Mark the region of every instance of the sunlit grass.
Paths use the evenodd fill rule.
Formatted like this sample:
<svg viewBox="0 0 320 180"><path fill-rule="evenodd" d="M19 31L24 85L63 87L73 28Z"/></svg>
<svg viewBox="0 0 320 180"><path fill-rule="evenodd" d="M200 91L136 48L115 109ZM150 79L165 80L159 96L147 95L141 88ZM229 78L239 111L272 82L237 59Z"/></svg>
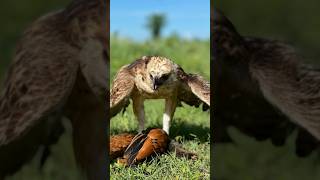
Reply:
<svg viewBox="0 0 320 180"><path fill-rule="evenodd" d="M214 169L215 171L215 178L220 179L232 179L261 180L267 180L271 179L280 180L290 180L313 179L320 179L320 155L319 151L313 152L309 157L299 158L295 153L295 140L296 134L294 134L289 138L284 146L278 147L274 146L270 141L257 141L244 135L235 129L231 128L229 132L234 140L235 144L218 144L214 146L214 156L213 160L216 165Z"/></svg>
<svg viewBox="0 0 320 180"><path fill-rule="evenodd" d="M121 164L113 163L111 166L111 179L117 180L118 179L164 179L162 180L171 179L196 179L194 180L203 179L209 179L210 174L209 171L209 145L206 143L201 143L196 140L191 140L183 142L185 147L192 151L197 152L198 156L198 160L194 161L183 158L179 158L175 157L174 153L159 156L153 159L149 162L145 162L134 167L130 168L124 168Z"/></svg>

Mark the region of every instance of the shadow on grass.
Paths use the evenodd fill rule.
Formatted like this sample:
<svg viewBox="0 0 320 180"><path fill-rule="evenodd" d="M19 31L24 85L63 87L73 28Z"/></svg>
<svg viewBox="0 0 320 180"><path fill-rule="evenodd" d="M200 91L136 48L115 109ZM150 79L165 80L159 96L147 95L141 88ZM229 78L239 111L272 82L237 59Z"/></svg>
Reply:
<svg viewBox="0 0 320 180"><path fill-rule="evenodd" d="M196 138L199 139L200 142L207 142L209 137L210 129L209 127L205 127L202 125L193 124L185 121L182 119L178 118L173 122L171 127L170 130L170 137L173 138L178 136L182 136L183 138L187 140L191 140Z"/></svg>
<svg viewBox="0 0 320 180"><path fill-rule="evenodd" d="M110 136L124 133L134 134L138 134L138 131L136 130L124 131L120 129L115 129L111 131L113 132L109 135L112 135Z"/></svg>
<svg viewBox="0 0 320 180"><path fill-rule="evenodd" d="M174 139L177 137L181 135L182 139L189 140L198 139L201 143L206 142L207 142L209 138L210 128L208 127L204 127L203 125L199 125L192 123L190 123L180 118L175 118L177 119L174 119L170 128L170 138ZM114 129L111 134L112 135L123 133L137 134L138 132L136 128L136 130L124 131L120 129ZM148 125L147 129L154 128L162 128L162 124L160 122L156 122Z"/></svg>
<svg viewBox="0 0 320 180"><path fill-rule="evenodd" d="M185 124L176 124L171 127L170 134L170 138L174 139L174 138L178 136L182 136L184 140L192 140L196 138L202 143L208 141L208 137L210 132L210 129L206 127L199 126L187 123L183 123ZM116 130L110 135L114 135L124 133L123 131L117 130ZM131 130L133 131L126 131L125 133L136 134L139 132L135 130ZM153 127L150 128L160 128L155 126Z"/></svg>

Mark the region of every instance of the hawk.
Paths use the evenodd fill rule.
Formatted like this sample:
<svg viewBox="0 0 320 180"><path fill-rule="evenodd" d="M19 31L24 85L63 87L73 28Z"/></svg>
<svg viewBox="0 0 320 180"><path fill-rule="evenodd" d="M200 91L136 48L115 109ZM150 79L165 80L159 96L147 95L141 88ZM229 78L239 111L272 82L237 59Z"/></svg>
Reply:
<svg viewBox="0 0 320 180"><path fill-rule="evenodd" d="M214 99L215 107L215 124L214 129L217 140L221 134L221 141L230 140L226 132L226 127L231 125L237 127L241 131L260 140L264 140L270 138L275 145L280 145L284 144L287 137L295 129L299 129L296 141L296 151L299 156L305 156L311 153L319 145L320 133L320 71L302 64L301 58L297 53L295 49L283 42L256 37L248 37L240 35L232 23L223 13L216 9L214 9L211 19L212 29L211 33L212 41L213 68L215 87L215 95Z"/></svg>
<svg viewBox="0 0 320 180"><path fill-rule="evenodd" d="M165 111L163 115L163 130L169 134L170 122L174 114L176 108L182 101L190 105L198 107L202 104L205 111L210 105L210 86L208 82L204 80L204 78L198 75L185 73L183 69L168 58L157 56L144 56L128 65L123 66L115 76L111 90L110 99L110 108L111 116L114 116L129 104L129 99L132 99L133 105L133 111L139 122L139 131L141 132L144 128L145 113L143 104L146 99L165 99Z"/></svg>
<svg viewBox="0 0 320 180"><path fill-rule="evenodd" d="M73 143L76 160L85 176L89 179L104 179L107 175L106 171L107 133L107 105L106 101L109 86L108 69L109 55L107 22L109 9L104 0L73 0L66 8L46 15L38 19L27 28L18 44L0 94L0 180L20 169L23 164L30 160L41 146L48 146L61 135L60 131L56 132L56 128L61 128L61 119L66 118L71 121L73 132Z"/></svg>

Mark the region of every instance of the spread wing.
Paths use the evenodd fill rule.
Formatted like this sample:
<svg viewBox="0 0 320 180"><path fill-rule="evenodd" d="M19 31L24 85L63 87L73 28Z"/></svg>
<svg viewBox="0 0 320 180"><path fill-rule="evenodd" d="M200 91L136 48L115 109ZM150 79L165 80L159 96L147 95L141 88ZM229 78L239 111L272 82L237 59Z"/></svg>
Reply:
<svg viewBox="0 0 320 180"><path fill-rule="evenodd" d="M293 129L298 129L298 135L296 141L296 151L299 156L306 156L315 149L319 147L320 129L320 123L319 119L320 115L320 72L313 70L299 67L298 58L294 49L278 41L270 40L254 37L242 37L228 18L221 12L214 9L210 24L214 24L213 29L211 32L213 46L211 46L212 53L215 83L215 104L217 108L215 112L216 126L215 125L216 139L230 140L227 131L227 126L234 126L242 132L259 140L264 140L270 138L274 145L282 145L291 133ZM277 111L282 110L282 115ZM311 136L308 132L312 132Z"/></svg>
<svg viewBox="0 0 320 180"><path fill-rule="evenodd" d="M320 113L320 72L316 70L302 67L298 62L295 56L291 56L287 53L287 60L269 61L269 65L258 61L251 65L251 70L253 77L257 81L262 92L266 99L288 117L290 120L306 129L320 141L320 119L319 121Z"/></svg>
<svg viewBox="0 0 320 180"><path fill-rule="evenodd" d="M134 83L134 78L130 73L127 67L123 66L117 73L112 86L110 96L110 111L111 117L115 116L118 113L130 103L129 98L133 89L134 89L135 84Z"/></svg>
<svg viewBox="0 0 320 180"><path fill-rule="evenodd" d="M95 39L88 40L85 46L84 45L79 53L80 65L81 71L85 78L92 92L96 95L99 100L104 100L106 93L109 89L109 76L105 74L109 74L109 57L108 50L105 44L109 44L107 40L100 36L96 36L98 37Z"/></svg>
<svg viewBox="0 0 320 180"><path fill-rule="evenodd" d="M36 46L31 45L32 49L25 47L27 49L18 49L15 60L9 70L0 96L0 145L6 144L20 137L28 131L37 123L38 123L52 113L58 112L66 101L73 87L77 73L78 65L71 55L70 53L64 53L59 51L53 47L50 47L54 53L50 52L50 50L42 51L40 45Z"/></svg>
<svg viewBox="0 0 320 180"><path fill-rule="evenodd" d="M204 78L198 75L185 73L182 68L178 67L178 73L177 71L178 77L182 83L181 84L178 99L190 105L198 107L199 105L203 103L204 105L203 107L205 111L210 105L210 85L208 81L204 80Z"/></svg>

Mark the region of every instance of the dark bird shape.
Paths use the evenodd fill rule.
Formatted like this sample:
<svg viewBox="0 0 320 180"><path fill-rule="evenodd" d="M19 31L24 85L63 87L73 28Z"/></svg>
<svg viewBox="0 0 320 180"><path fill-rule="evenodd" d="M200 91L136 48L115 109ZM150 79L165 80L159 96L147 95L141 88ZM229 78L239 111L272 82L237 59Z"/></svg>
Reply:
<svg viewBox="0 0 320 180"><path fill-rule="evenodd" d="M106 171L107 155L106 141L107 137L107 108L106 97L108 97L109 84L108 69L109 56L108 37L108 18L109 11L104 0L73 0L66 8L46 15L33 22L26 30L17 45L15 54L8 71L0 95L0 180L18 171L22 165L31 160L40 147L48 147L57 141L62 132L56 132L63 118L67 118L71 121L73 132L73 145L76 159L82 173L89 179L104 179L107 175ZM41 162L43 164L50 151L45 148Z"/></svg>
<svg viewBox="0 0 320 180"><path fill-rule="evenodd" d="M215 92L213 100L215 105L214 116L214 130L218 139L215 141L230 141L226 128L232 126L237 128L242 132L259 140L271 139L274 145L281 145L285 143L287 137L291 134L294 129L298 129L298 136L296 140L296 151L299 156L306 156L319 146L320 132L320 71L303 65L299 56L293 48L283 42L254 37L249 37L241 36L233 25L223 13L216 9L214 9L211 19L212 28L211 32L212 50L213 79Z"/></svg>
<svg viewBox="0 0 320 180"><path fill-rule="evenodd" d="M161 56L144 56L128 65L122 66L114 78L110 96L110 110L111 116L114 116L122 110L122 109L127 107L131 98L133 102L133 111L139 122L139 131L141 132L144 128L145 115L144 108L144 101L148 99L165 99L165 111L163 115L163 130L169 134L170 123L173 117L176 107L180 105L184 102L189 105L199 107L202 103L204 111L208 109L210 105L210 84L202 76L185 72L181 67L169 59Z"/></svg>
<svg viewBox="0 0 320 180"><path fill-rule="evenodd" d="M124 153L124 158L127 159L127 165L131 165L144 159L152 155L153 154L160 154L164 153L167 149L169 140L169 138L167 134L164 130L160 129L152 129L148 134L144 134L142 133L137 135L132 141Z"/></svg>
<svg viewBox="0 0 320 180"><path fill-rule="evenodd" d="M160 155L167 152L174 151L177 157L185 157L191 159L197 158L196 154L186 150L182 148L180 144L172 140L170 140L167 134L164 130L160 129L151 129L140 133L135 136L125 133L126 134L115 135L111 137L110 142L110 157L113 159L118 158L118 163L122 163L122 164L130 166L136 164L156 155Z"/></svg>

